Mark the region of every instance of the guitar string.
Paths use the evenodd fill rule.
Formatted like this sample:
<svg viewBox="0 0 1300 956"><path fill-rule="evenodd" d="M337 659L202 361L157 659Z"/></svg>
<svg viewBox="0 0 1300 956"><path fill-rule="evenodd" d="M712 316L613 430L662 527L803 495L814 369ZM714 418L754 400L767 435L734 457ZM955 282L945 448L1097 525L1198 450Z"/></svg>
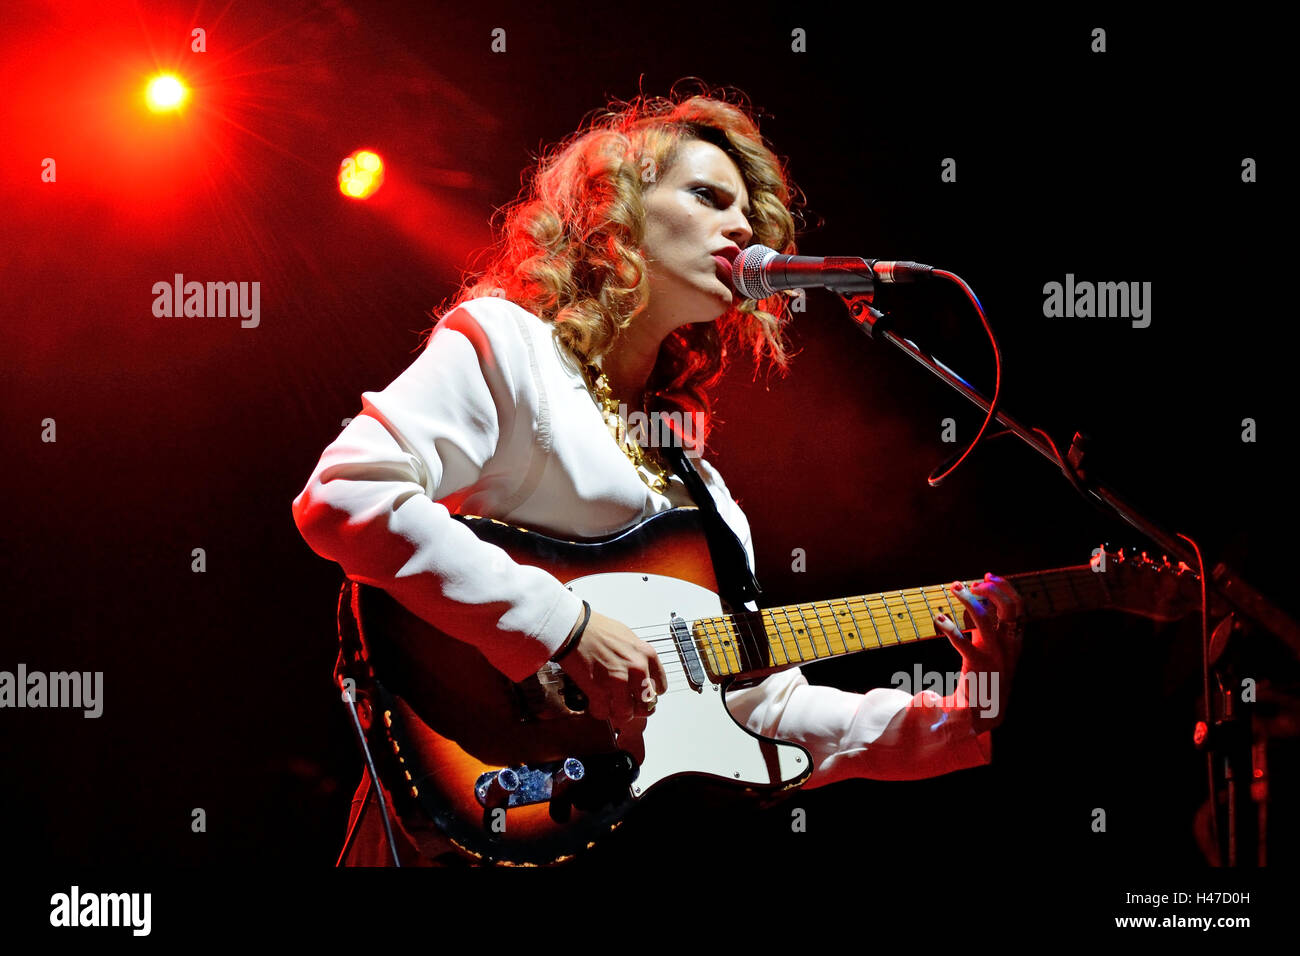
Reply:
<svg viewBox="0 0 1300 956"><path fill-rule="evenodd" d="M948 610L956 616L956 611L946 585L934 585L916 589L911 593L868 595L760 610L727 615L722 614L696 620L720 622L724 627L729 624L739 637L768 644L770 650L779 645L786 660L773 662L784 667L791 659L787 649L788 642L793 642L801 662L809 659L799 643L801 637L806 638L812 651L811 660L854 652L844 634L843 625L835 611L836 603L844 607L854 626L850 634L862 650L869 649L861 634L862 629L856 626L862 614L852 613L851 602L861 601L865 615L876 632L876 647L927 639L936 636L937 632L924 634L917 625L909 597L931 599L941 595L948 602ZM663 624L632 626L633 631L656 631L641 637L649 643L676 643L677 638L670 631L663 635ZM900 633L888 601L894 597L907 614L912 624L912 637ZM895 631L896 641L886 642L880 639L877 617L882 610ZM830 628L818 608L819 604L825 605L844 650L836 650L830 640ZM776 612L784 613L790 633L785 635L775 617ZM752 656L757 650L746 641L740 641L740 652ZM803 628L796 627L788 614L791 607L798 613ZM815 637L820 631L827 655L819 654ZM815 628L804 615L804 606L817 617ZM761 633L755 631L755 624L766 619L772 626L763 624ZM871 598L880 598L879 606L872 606Z"/></svg>
<svg viewBox="0 0 1300 956"><path fill-rule="evenodd" d="M876 635L876 643L870 646L862 639L861 628L856 628L852 635L859 646L855 651L844 634L843 627L834 615L833 602L810 602L809 609L817 615L817 628L821 631L827 654L818 653L814 631L797 605L796 610L803 624L802 633L795 628L786 608L776 608L786 615L789 637L781 633L779 622L773 621L775 634L765 626L761 635L755 632L754 625L758 612L747 612L737 621L737 615L721 615L700 620L722 620L733 625L739 639L735 642L733 655L743 672L774 667L782 669L812 660L865 650L935 638L939 633L924 634L914 627L912 636L901 635L893 621L893 615L889 615L896 637L894 642L882 641L873 611L889 610L884 601L877 609L863 602ZM670 651L677 650L677 637L669 630L665 635L663 625L645 625L631 629L646 631L652 629L660 633L644 635L642 639L651 644L671 644ZM686 672L688 665L678 654L669 654L666 660L660 650L656 648L666 675ZM830 640L830 631L816 607L817 603L824 603L839 634L842 650L836 650ZM812 652L810 658L798 641L803 636ZM771 660L772 653L778 646L785 660ZM792 657L787 646L792 640L798 656ZM728 658L728 651L720 648L714 655ZM760 642L766 645L768 659L759 659L763 652ZM744 624L743 628L734 627L737 623ZM850 614L855 623L857 618Z"/></svg>
<svg viewBox="0 0 1300 956"><path fill-rule="evenodd" d="M858 615L852 611L852 602L860 601L866 617L875 632L876 648L937 638L940 632L921 633L909 599L919 597L927 601L942 597L954 619L961 619L948 585L930 585L908 591L888 592L746 612L716 615L699 619L729 625L738 638L733 655L743 671L773 667L784 668L810 660L798 641L805 636L814 661L823 657L817 650L816 635L820 632L829 657L855 652L850 646L834 606L838 604L846 608L853 625L850 634L858 645L857 651L872 649L863 638ZM1050 608L1053 586L1063 584L1080 605L1073 578L1078 572L1043 572L1039 579L1040 588ZM652 644L671 644L670 650L677 650L677 636L659 624L632 627L632 631L650 631L642 638ZM837 651L830 642L830 631L818 608L818 604L825 604L840 638L842 650ZM895 635L895 642L885 642L880 637L877 614L883 610ZM686 669L687 664L671 653L666 660L661 656L662 666ZM901 619L905 612L913 635L907 636L899 631L896 618ZM817 630L810 627L802 611L805 606L817 616ZM785 615L789 635L783 634L775 612ZM803 629L796 628L789 614L791 607L799 614ZM902 610L897 615L890 613L892 598ZM727 659L726 644L714 653ZM778 647L785 661L771 660ZM788 653L791 641L798 655L797 661ZM755 632L755 625L760 622L763 633ZM716 625L712 637L717 638L719 629ZM879 605L873 606L872 599L879 599Z"/></svg>
<svg viewBox="0 0 1300 956"><path fill-rule="evenodd" d="M798 639L805 635L814 660L820 659L814 633L803 613L804 606L814 613L829 656L833 656L938 638L939 632L921 634L908 597L930 600L941 596L954 620L961 620L948 585L930 585L908 591L888 592L705 617L693 622L706 621L729 625L738 639L731 653L743 671L772 668L784 669L809 661ZM1090 605L1080 597L1075 580L1085 569L1065 569L1032 575L1036 586L1032 593L1040 597L1050 613ZM695 688L687 674L690 665L682 658L676 633L661 624L631 626L632 631L641 631L647 643L669 645L667 657L655 648L670 684L666 694ZM852 602L860 602L877 640L875 645L868 645L858 624L861 613L855 613ZM841 605L854 625L850 633L859 646L851 649L834 606ZM817 605L824 604L839 635L843 650L837 651L830 642L830 631ZM877 611L884 611L897 640L891 642L881 639ZM708 670L703 659L708 653L708 644L702 650L693 626L688 637L702 668ZM905 610L914 636L906 637L898 630L897 620ZM803 626L801 635L790 617L791 607L798 613ZM784 634L775 616L779 612L785 616L790 635ZM904 609L896 615L890 612L892 598ZM726 649L713 652L730 666ZM790 641L799 656L796 661L789 654ZM772 660L778 647L785 661ZM684 678L685 684L673 687L675 677ZM713 639L717 640L721 632L715 623ZM966 582L968 587L980 582ZM757 623L762 633L754 631Z"/></svg>
<svg viewBox="0 0 1300 956"><path fill-rule="evenodd" d="M816 636L819 631L830 657L852 652L835 609L837 604L846 609L853 626L851 634L861 650L872 649L863 638L859 620L864 614L875 632L876 648L936 638L939 632L925 634L920 631L909 598L920 598L927 602L941 596L954 619L961 619L948 585L930 585L908 591L886 592L737 613L712 615L698 620L716 622L711 637L716 640L729 629L738 638L729 650L724 643L714 651L714 656L734 657L742 670L784 667L822 658L817 648ZM1051 610L1056 611L1052 591L1068 592L1074 606L1082 605L1073 579L1079 571L1040 572L1038 590ZM630 628L650 644L669 645L668 650L677 650L678 637L662 624L634 626ZM844 650L837 651L830 642L830 629L818 610L818 604L825 604ZM882 610L894 633L895 641L885 642L879 634L879 614ZM912 634L908 636L899 631L898 622L904 612L911 625ZM805 606L817 616L817 629L813 630L804 614ZM804 625L798 629L789 615L792 607ZM685 668L671 653L664 663ZM787 636L776 617L778 612L786 618ZM693 628L690 637L699 655L699 640ZM800 642L802 636L813 653L809 658ZM771 660L778 648L785 661ZM798 656L796 661L789 652L791 642ZM861 611L855 612L852 605L860 601ZM892 607L902 608L897 615L890 613Z"/></svg>
<svg viewBox="0 0 1300 956"><path fill-rule="evenodd" d="M909 640L898 633L895 616L889 613L891 599L896 601L912 620L914 633L919 633L913 613L915 609L908 599L918 597L930 599L941 595L948 606L948 612L955 618L961 617L947 585L930 585L908 591L884 592L831 600L749 611L738 613L712 615L698 620L717 621L730 625L744 624L745 636L756 637L752 623L762 615L767 614L769 620L778 612L784 614L797 647L798 633L788 615L791 608L802 616L802 607L808 607L816 613L818 604L825 604L831 611L833 623L843 632L832 606L838 604L848 607L855 601L860 601L873 627L877 625L877 612L883 611L901 642ZM1053 584L1059 582L1065 586L1054 589L1063 593L1068 591L1075 599L1074 606L1082 606L1088 602L1078 599L1072 573L1043 572L1040 576L1038 592L1042 595L1050 610L1056 611L1056 602L1052 602ZM630 630L662 632L663 624L631 626ZM670 631L666 636L650 638L659 641L675 640ZM818 628L825 632L827 626L818 616ZM879 599L879 605L872 606L871 599ZM860 614L850 614L851 618L856 622ZM804 618L805 631L812 632ZM816 647L809 639L816 658ZM843 653L835 651L827 644L832 653ZM779 634L779 622L776 627Z"/></svg>
<svg viewBox="0 0 1300 956"><path fill-rule="evenodd" d="M861 601L865 610L870 611L889 610L889 599L898 599L901 606L910 614L914 610L907 598L929 598L935 596L931 592L942 595L949 606L948 610L955 616L959 616L947 584L938 584L894 592L881 592L827 600L750 611L711 615L697 620L718 620L734 624L741 620L747 624L758 615L779 612L787 615L791 607L802 614L800 607L808 606L815 611L817 604L826 604L828 608L835 604L848 605L855 601ZM1063 591L1070 591L1077 597L1071 574L1044 572L1038 576L1043 587L1039 589L1049 606L1054 603L1050 600L1052 579L1060 579L1064 584ZM631 626L630 630L661 630L665 625L657 624ZM871 604L872 599L878 599L880 603L874 608ZM1076 600L1076 605L1082 605L1088 602ZM886 614L892 622L894 616ZM970 585L981 583L977 581Z"/></svg>

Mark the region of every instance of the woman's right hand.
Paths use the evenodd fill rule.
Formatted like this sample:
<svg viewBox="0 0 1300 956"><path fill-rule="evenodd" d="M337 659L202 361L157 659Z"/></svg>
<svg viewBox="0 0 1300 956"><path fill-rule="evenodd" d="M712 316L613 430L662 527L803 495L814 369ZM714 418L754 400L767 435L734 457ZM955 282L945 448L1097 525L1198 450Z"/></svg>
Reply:
<svg viewBox="0 0 1300 956"><path fill-rule="evenodd" d="M667 678L657 654L652 646L639 638L625 623L593 611L578 644L563 655L560 665L588 698L588 713L597 718L625 722L635 717L645 718L654 711L657 695L667 691Z"/></svg>

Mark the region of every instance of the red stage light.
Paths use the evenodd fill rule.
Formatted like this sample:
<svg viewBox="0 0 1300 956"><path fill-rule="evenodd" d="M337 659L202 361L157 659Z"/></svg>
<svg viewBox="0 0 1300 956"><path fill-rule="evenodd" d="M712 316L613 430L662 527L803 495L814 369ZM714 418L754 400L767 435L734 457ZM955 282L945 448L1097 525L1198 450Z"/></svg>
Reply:
<svg viewBox="0 0 1300 956"><path fill-rule="evenodd" d="M384 177L384 165L382 159L374 152L367 150L361 150L344 159L341 164L338 182L340 191L347 197L355 199L365 199L374 194L382 185Z"/></svg>
<svg viewBox="0 0 1300 956"><path fill-rule="evenodd" d="M189 90L174 74L164 73L151 78L146 89L146 102L150 110L157 113L178 110L188 98Z"/></svg>

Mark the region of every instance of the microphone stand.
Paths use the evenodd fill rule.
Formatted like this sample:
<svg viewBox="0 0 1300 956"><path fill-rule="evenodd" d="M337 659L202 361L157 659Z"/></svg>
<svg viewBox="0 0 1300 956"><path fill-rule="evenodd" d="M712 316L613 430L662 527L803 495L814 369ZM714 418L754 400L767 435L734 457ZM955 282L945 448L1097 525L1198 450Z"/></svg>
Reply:
<svg viewBox="0 0 1300 956"><path fill-rule="evenodd" d="M1205 725L1196 727L1196 743L1209 754L1211 782L1210 793L1212 820L1219 818L1214 772L1216 764L1227 781L1230 801L1228 826L1218 827L1220 864L1237 865L1237 812L1247 809L1237 801L1239 785L1251 766L1250 708L1237 707L1232 686L1221 687L1218 695L1210 694L1208 670L1204 695ZM1144 536L1192 568L1201 562L1194 550L1149 519L1111 489L1087 477L1082 467L1088 438L1076 432L1065 462L1048 443L999 407L994 417L1010 432L1043 457L1052 462L1079 491L1101 510L1113 512ZM991 403L959 375L922 347L888 329L888 316L874 308L874 275L865 261L837 260L836 264L849 274L830 286L845 303L852 319L869 339L887 341L973 403L987 414ZM1300 626L1223 562L1216 565L1208 582L1202 574L1203 586L1214 591L1219 600L1212 605L1219 612L1225 604L1284 641L1294 654L1300 659Z"/></svg>

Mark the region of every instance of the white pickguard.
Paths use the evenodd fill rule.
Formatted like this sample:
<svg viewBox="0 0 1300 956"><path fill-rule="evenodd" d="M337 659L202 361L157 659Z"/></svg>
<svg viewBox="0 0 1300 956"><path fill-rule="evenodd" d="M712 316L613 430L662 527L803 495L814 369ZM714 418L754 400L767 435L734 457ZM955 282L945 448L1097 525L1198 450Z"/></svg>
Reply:
<svg viewBox="0 0 1300 956"><path fill-rule="evenodd" d="M719 597L707 589L679 579L660 575L622 572L594 574L568 581L567 586L599 612L626 624L657 649L668 678L668 691L660 695L654 713L646 720L643 732L644 757L631 794L639 798L656 784L676 775L697 774L744 784L767 786L791 785L807 773L811 757L798 745L759 737L739 725L725 708L721 686L706 680L699 691L688 680L669 628L672 614L685 619L688 627L697 619L720 616L723 612ZM639 749L628 745L625 731L618 743L630 750Z"/></svg>

